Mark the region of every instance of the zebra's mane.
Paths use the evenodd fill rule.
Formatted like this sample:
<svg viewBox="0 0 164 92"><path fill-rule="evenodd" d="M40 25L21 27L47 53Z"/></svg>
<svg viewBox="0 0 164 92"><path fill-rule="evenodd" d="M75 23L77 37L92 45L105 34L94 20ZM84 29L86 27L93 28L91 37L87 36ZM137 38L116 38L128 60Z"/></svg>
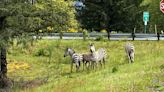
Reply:
<svg viewBox="0 0 164 92"><path fill-rule="evenodd" d="M74 54L75 52L72 48L68 48L66 49L71 49Z"/></svg>

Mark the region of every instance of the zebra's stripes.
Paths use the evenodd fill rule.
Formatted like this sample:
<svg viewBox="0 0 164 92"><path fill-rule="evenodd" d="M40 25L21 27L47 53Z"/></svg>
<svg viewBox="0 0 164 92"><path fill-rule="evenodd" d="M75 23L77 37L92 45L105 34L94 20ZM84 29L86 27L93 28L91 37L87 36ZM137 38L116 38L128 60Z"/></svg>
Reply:
<svg viewBox="0 0 164 92"><path fill-rule="evenodd" d="M129 61L129 63L133 63L134 62L135 48L133 44L131 43L126 43L125 46L125 51L128 57Z"/></svg>
<svg viewBox="0 0 164 92"><path fill-rule="evenodd" d="M64 57L68 56L69 55L70 55L72 60L71 65L71 73L73 68L73 63L75 63L76 67L76 71L78 71L80 67L80 62L84 61L83 60L83 58L82 54L76 53L75 52L73 49L69 48L68 47L65 51Z"/></svg>

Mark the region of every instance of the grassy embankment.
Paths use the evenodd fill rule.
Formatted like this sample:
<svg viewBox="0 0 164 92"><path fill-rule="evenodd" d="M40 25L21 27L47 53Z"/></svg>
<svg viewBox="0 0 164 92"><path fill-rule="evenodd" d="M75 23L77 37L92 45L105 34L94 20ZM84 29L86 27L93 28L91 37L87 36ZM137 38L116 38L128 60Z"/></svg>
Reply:
<svg viewBox="0 0 164 92"><path fill-rule="evenodd" d="M136 52L135 63L132 64L128 64L128 61L125 55L124 48L125 41L108 41L94 42L97 49L98 48L102 47L106 49L108 56L106 66L105 68L97 68L99 69L89 71L85 70L85 71L75 72L75 67L73 73L70 73L70 57L63 58L65 47L72 47L75 51L80 53L89 52L88 44L92 41L72 40L42 40L37 42L34 46L30 47L27 49L22 49L18 46L14 46L8 50L8 56L8 70L8 77L15 81L13 88L13 92L151 92L154 90L164 90L163 84L164 82L164 41L135 41L133 42L136 48ZM52 57L49 57L49 52L52 52Z"/></svg>

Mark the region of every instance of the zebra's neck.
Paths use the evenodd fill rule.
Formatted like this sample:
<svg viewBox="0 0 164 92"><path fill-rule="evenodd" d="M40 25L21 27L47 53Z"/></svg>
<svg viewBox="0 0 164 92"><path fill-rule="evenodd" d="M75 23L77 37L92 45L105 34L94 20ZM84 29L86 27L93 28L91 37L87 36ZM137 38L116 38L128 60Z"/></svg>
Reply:
<svg viewBox="0 0 164 92"><path fill-rule="evenodd" d="M70 51L72 52L69 52L69 55L72 57L75 52L74 51Z"/></svg>
<svg viewBox="0 0 164 92"><path fill-rule="evenodd" d="M91 52L92 56L94 56L95 57L97 53L97 51L93 51Z"/></svg>

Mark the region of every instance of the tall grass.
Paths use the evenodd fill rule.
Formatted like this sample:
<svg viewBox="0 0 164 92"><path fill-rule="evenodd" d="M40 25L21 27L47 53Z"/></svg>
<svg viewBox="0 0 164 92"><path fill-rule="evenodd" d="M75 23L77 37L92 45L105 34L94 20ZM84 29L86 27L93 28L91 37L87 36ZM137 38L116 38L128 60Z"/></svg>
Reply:
<svg viewBox="0 0 164 92"><path fill-rule="evenodd" d="M78 40L40 40L30 48L25 49L31 53L21 53L18 48L16 49L17 55L10 53L8 55L9 64L15 62L19 64L23 62L28 64L31 67L27 69L14 69L13 72L8 72L8 76L19 84L14 84L13 91L18 92L149 92L158 90L162 90L164 89L162 85L163 79L162 77L163 73L164 59L163 61L164 51L164 41L133 41L136 51L135 57L135 61L133 64L129 64L124 49L124 45L127 41L95 41L90 40L86 41ZM75 72L75 67L73 73L70 73L70 64L71 60L70 57L63 58L64 52L66 47L72 47L76 52L81 53L89 52L89 48L88 46L90 42L94 42L96 49L102 47L106 49L107 53L107 59L106 68L99 68L95 70L89 70L91 71L85 70L83 72L81 68L80 72ZM22 87L21 84L27 81L39 80L41 81L43 80L46 79L46 82L39 84L31 82L32 86L28 87ZM36 53L41 49L49 50L47 51L52 54L48 56L36 56ZM12 68L8 67L9 71ZM15 50L13 48L13 53Z"/></svg>

